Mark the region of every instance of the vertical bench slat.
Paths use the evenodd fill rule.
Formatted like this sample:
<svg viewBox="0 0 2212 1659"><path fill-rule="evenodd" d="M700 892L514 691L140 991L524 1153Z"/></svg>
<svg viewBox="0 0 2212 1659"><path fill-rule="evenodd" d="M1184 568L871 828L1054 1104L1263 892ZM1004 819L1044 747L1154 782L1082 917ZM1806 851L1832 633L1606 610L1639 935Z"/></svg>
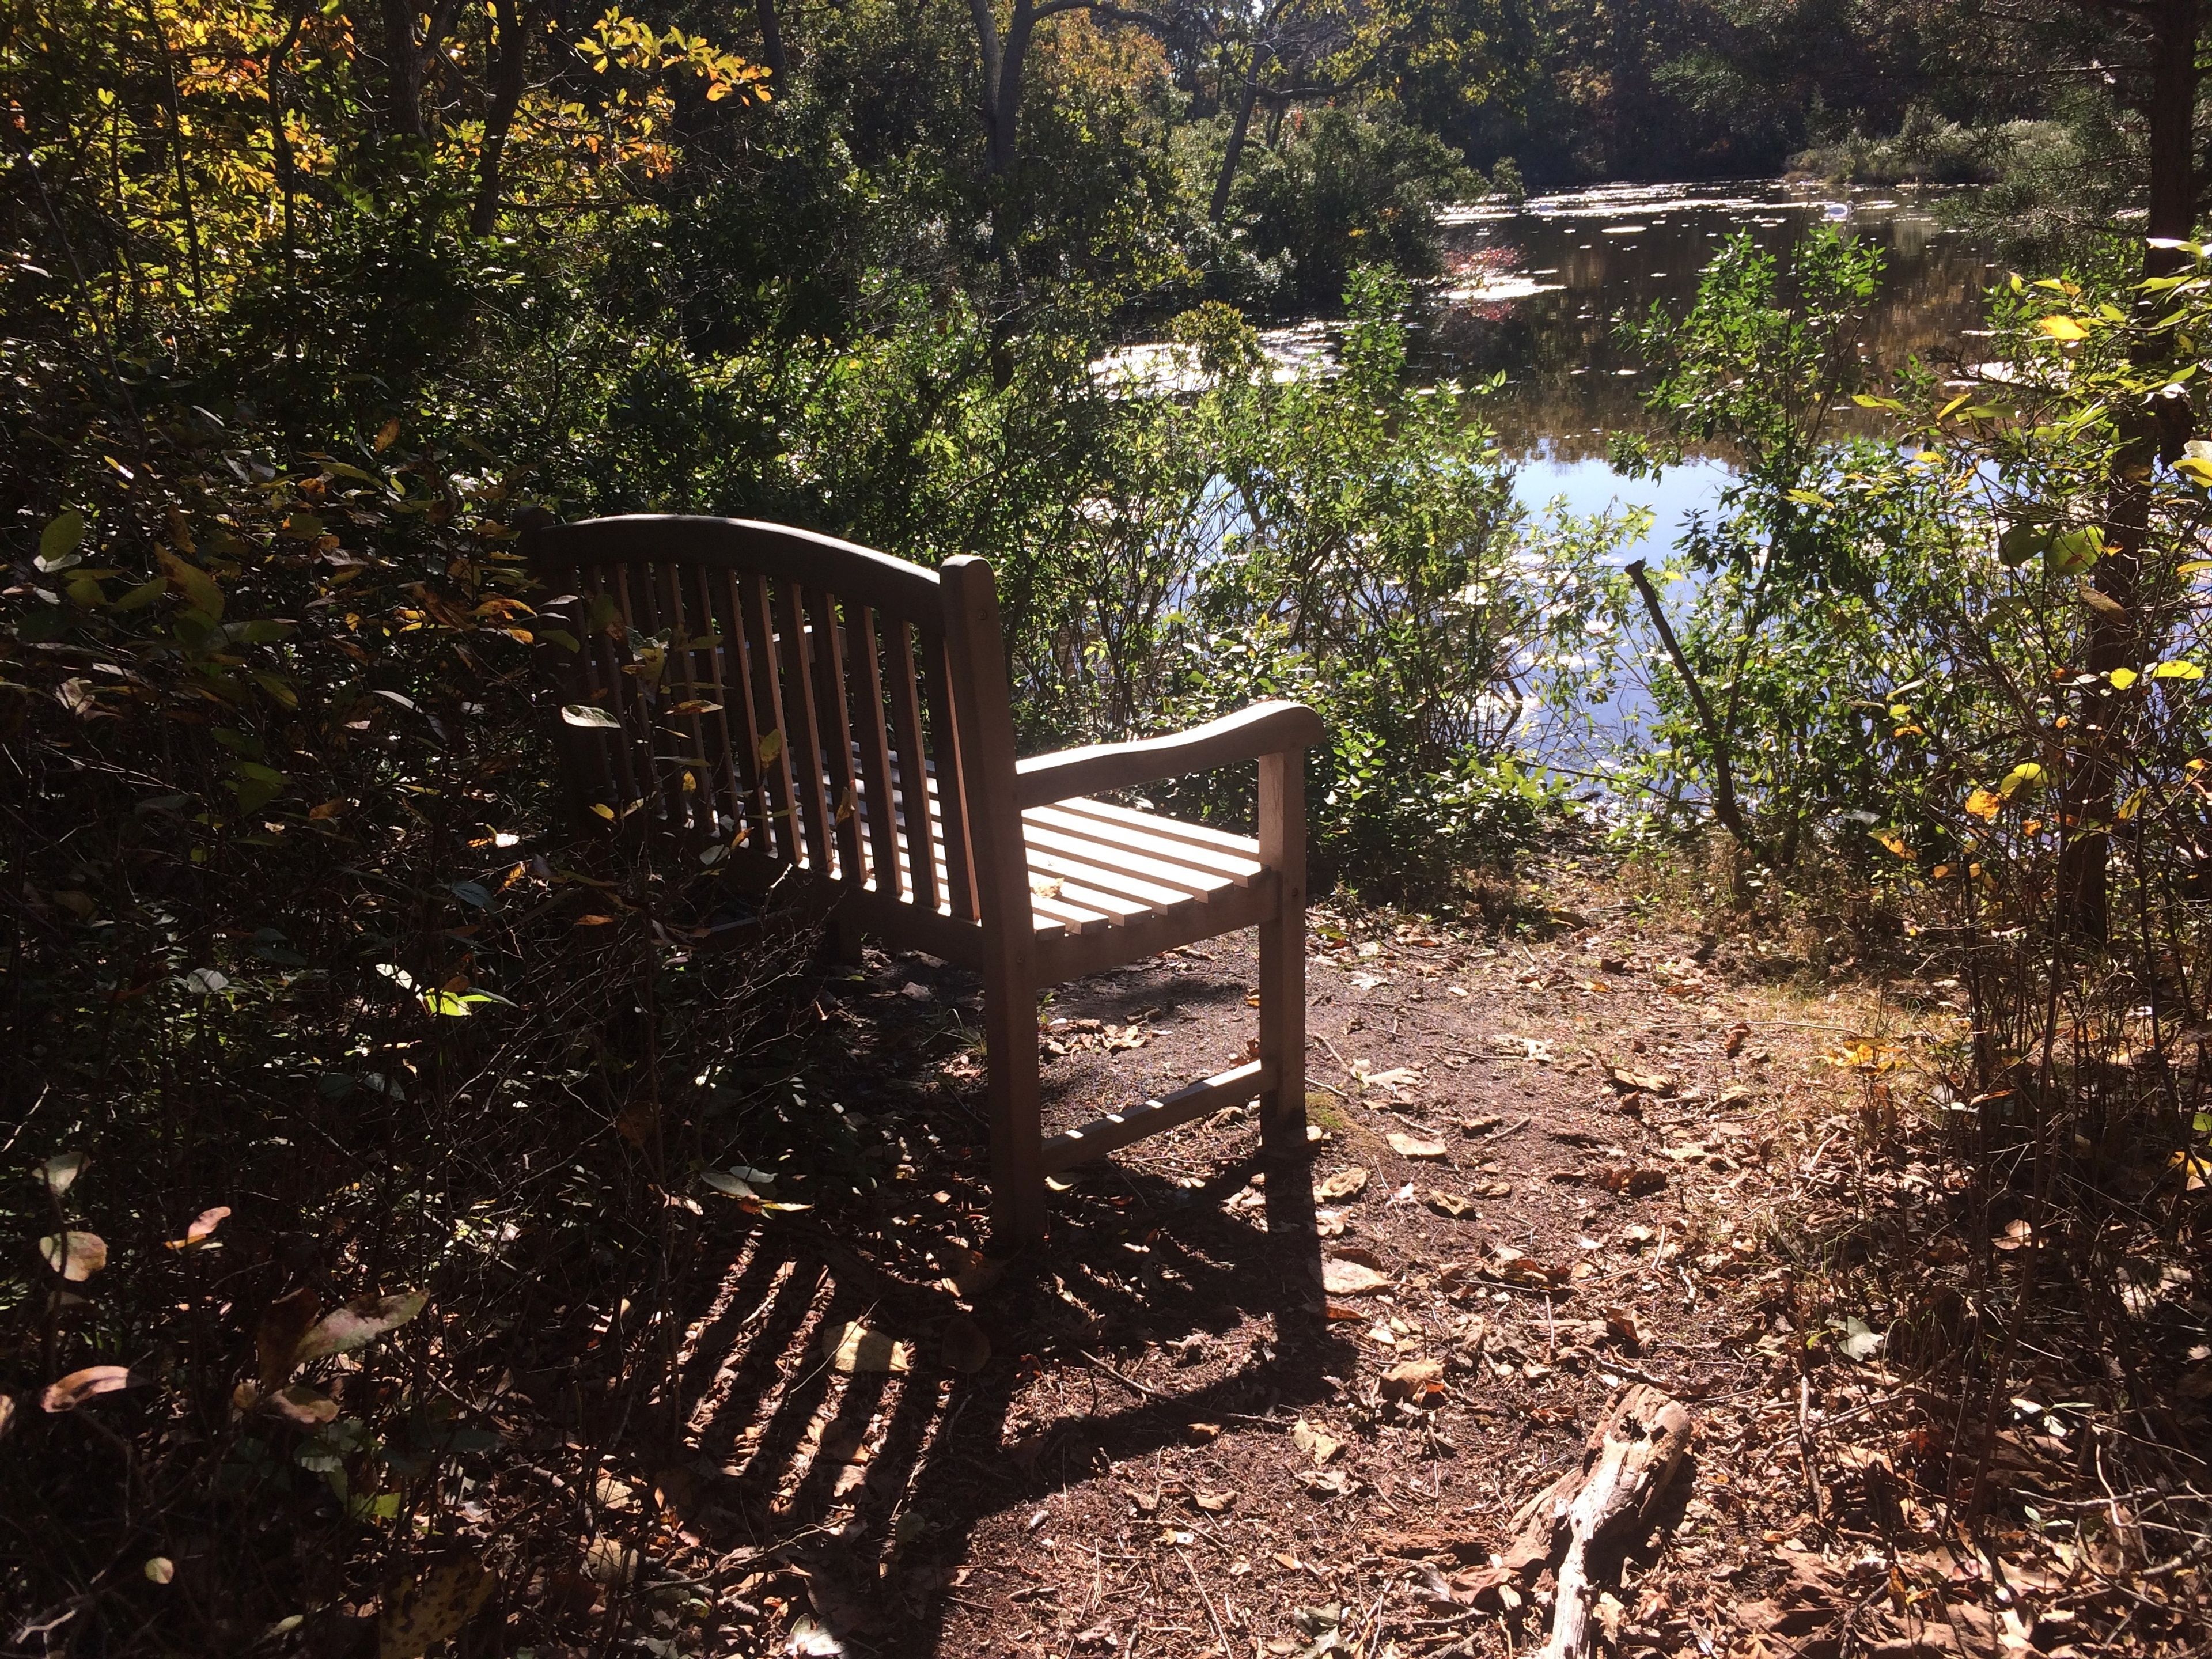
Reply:
<svg viewBox="0 0 2212 1659"><path fill-rule="evenodd" d="M749 831L745 842L764 856L772 856L775 846L773 812L758 753L764 729L757 708L743 603L736 575L725 570L718 581L708 578L725 624L723 659L726 684L736 701L738 720L732 737L746 790L745 818Z"/></svg>
<svg viewBox="0 0 2212 1659"><path fill-rule="evenodd" d="M714 838L717 787L703 721L696 709L674 716L674 703L701 703L702 687L694 641L695 622L683 589L683 567L672 562L658 569L667 601L664 621L670 632L669 653L664 665L660 694L665 723L672 716L682 720L681 729L689 738L688 763L676 769L679 796L690 816L688 843L695 851ZM675 675L681 667L681 696L675 696Z"/></svg>
<svg viewBox="0 0 2212 1659"><path fill-rule="evenodd" d="M560 705L590 702L593 688L590 671L589 647L582 622L581 572L571 567L545 568L539 578L556 596L569 596L565 617L561 607L543 606L540 616L562 623L564 629L578 641L573 653L549 641L540 640L538 653L551 669L549 676ZM555 724L556 739L575 803L588 811L588 803L612 793L610 763L602 742L560 717Z"/></svg>
<svg viewBox="0 0 2212 1659"><path fill-rule="evenodd" d="M921 629L933 758L934 762L937 808L941 818L951 912L957 920L974 921L978 915L967 831L961 749L946 665L946 645L943 635Z"/></svg>
<svg viewBox="0 0 2212 1659"><path fill-rule="evenodd" d="M793 727L787 730L785 749L795 774L805 840L811 868L826 877L831 871L828 811L823 798L821 732L809 664L810 649L800 585L787 580L777 583L777 615L781 635L785 713Z"/></svg>
<svg viewBox="0 0 2212 1659"><path fill-rule="evenodd" d="M589 627L584 643L591 656L594 690L605 696L605 705L620 724L607 740L617 785L617 798L609 804L616 823L623 823L634 803L642 799L646 789L636 774L633 711L624 696L618 650L604 627ZM617 594L611 590L605 568L594 569L587 602L587 611L600 608L588 602L604 600L618 621L625 613Z"/></svg>
<svg viewBox="0 0 2212 1659"><path fill-rule="evenodd" d="M758 738L763 747L773 732L777 751L763 761L764 790L776 829L775 855L793 864L799 861L795 797L791 762L791 732L787 730L766 577L756 574L738 578L743 586L749 664L752 672L758 718L764 722Z"/></svg>
<svg viewBox="0 0 2212 1659"><path fill-rule="evenodd" d="M720 755L717 778L720 798L726 804L731 820L727 833L714 825L714 838L722 843L746 828L745 805L746 781L738 762L731 727L730 695L726 688L722 665L732 639L714 606L712 585L703 567L694 565L689 568L692 604L699 623L709 639L704 651L708 701L720 706L708 718L712 742L708 753Z"/></svg>
<svg viewBox="0 0 2212 1659"><path fill-rule="evenodd" d="M661 833L679 836L685 819L684 796L679 779L680 769L664 753L672 733L662 732L657 721L665 697L659 686L641 674L623 674L620 678L629 681L637 705L642 769L660 797ZM634 662L639 655L640 635L648 637L664 632L654 593L653 565L641 561L625 568L620 592L625 623L631 634L630 654ZM661 672L665 678L669 665L664 655Z"/></svg>
<svg viewBox="0 0 2212 1659"><path fill-rule="evenodd" d="M866 867L861 851L859 793L853 754L852 726L846 706L845 640L838 617L839 601L830 591L815 586L806 595L812 622L811 642L815 706L830 796L830 829L837 853L837 878L857 884L865 879ZM848 615L858 607L846 606Z"/></svg>
<svg viewBox="0 0 2212 1659"><path fill-rule="evenodd" d="M899 809L903 817L908 866L915 902L933 911L939 908L939 884L937 880L927 791L927 775L919 709L919 678L913 640L915 630L908 618L885 618L892 625L887 642L886 665L890 677L893 729L897 746Z"/></svg>
<svg viewBox="0 0 2212 1659"><path fill-rule="evenodd" d="M866 794L864 805L876 890L896 897L911 890L911 884L902 882L890 775L890 750L876 613L871 606L849 604L848 678Z"/></svg>

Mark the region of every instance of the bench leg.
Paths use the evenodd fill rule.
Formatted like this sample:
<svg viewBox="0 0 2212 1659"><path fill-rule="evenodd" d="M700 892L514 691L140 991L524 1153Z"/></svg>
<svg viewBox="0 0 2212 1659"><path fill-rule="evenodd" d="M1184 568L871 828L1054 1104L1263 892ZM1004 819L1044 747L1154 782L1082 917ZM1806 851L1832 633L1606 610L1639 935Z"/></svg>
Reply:
<svg viewBox="0 0 2212 1659"><path fill-rule="evenodd" d="M1260 763L1259 826L1262 862L1279 875L1281 899L1277 915L1259 927L1261 1058L1272 1068L1277 1082L1261 1102L1262 1146L1270 1155L1301 1158L1306 1156L1305 1016L1305 830L1303 753L1266 757Z"/></svg>
<svg viewBox="0 0 2212 1659"><path fill-rule="evenodd" d="M862 965L864 961L862 929L841 907L831 911L825 922L823 945L823 960L830 965L852 967Z"/></svg>
<svg viewBox="0 0 2212 1659"><path fill-rule="evenodd" d="M992 1220L994 1241L1004 1246L1022 1247L1040 1242L1044 1237L1046 1192L1042 1153L1040 1058L1035 989L1026 983L986 971L985 1016L991 1121Z"/></svg>

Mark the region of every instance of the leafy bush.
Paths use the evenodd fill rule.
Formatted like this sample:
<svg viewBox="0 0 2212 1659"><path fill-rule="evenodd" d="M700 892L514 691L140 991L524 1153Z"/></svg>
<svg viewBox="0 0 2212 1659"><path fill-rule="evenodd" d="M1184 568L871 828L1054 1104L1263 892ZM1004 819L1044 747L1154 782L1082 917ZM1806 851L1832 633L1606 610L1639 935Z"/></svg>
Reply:
<svg viewBox="0 0 2212 1659"><path fill-rule="evenodd" d="M1480 193L1482 184L1455 151L1384 104L1370 112L1331 106L1295 110L1286 119L1281 143L1255 155L1237 184L1232 201L1243 240L1258 258L1283 262L1293 295L1304 304L1328 304L1342 294L1356 265L1381 266L1413 276L1437 269L1437 206Z"/></svg>
<svg viewBox="0 0 2212 1659"><path fill-rule="evenodd" d="M1843 138L1800 152L1790 160L1792 172L1808 173L1831 181L1882 185L1908 183L1959 185L1989 182L1999 175L2006 154L2018 139L2014 124L1995 129L1972 128L1946 118L1923 106L1913 106L1893 137L1873 137L1855 131Z"/></svg>
<svg viewBox="0 0 2212 1659"><path fill-rule="evenodd" d="M1313 852L1322 870L1379 891L1433 890L1485 854L1498 855L1533 821L1547 793L1514 757L1516 731L1536 696L1571 704L1592 687L1583 653L1591 615L1618 605L1618 580L1601 568L1622 522L1556 520L1533 534L1510 495L1510 470L1480 414L1480 391L1451 381L1421 386L1407 374L1403 280L1362 269L1349 286L1341 373L1279 382L1263 368L1249 325L1224 306L1187 315L1178 328L1209 384L1193 401L1141 401L1116 451L1129 465L1087 512L1060 590L1068 602L1042 630L1028 672L1078 719L1103 733L1209 717L1262 696L1298 696L1321 708L1333 731L1331 751L1316 759L1311 782Z"/></svg>

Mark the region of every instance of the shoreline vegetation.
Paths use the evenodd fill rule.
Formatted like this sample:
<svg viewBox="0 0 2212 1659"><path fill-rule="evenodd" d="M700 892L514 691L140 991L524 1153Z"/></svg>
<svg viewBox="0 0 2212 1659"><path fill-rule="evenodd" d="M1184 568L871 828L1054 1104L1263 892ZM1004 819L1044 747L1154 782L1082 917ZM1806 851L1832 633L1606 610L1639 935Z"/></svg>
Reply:
<svg viewBox="0 0 2212 1659"><path fill-rule="evenodd" d="M0 5L0 1655L1154 1655L1509 1656L1559 1628L1609 1659L2014 1659L2203 1653L2209 1629L2212 1021L2212 261L2197 232L2200 23L2184 0L1843 14L1792 6L1005 4L279 6L268 0ZM975 987L924 957L826 961L819 918L654 854L626 800L586 835L556 792L548 662L588 647L647 682L700 645L609 614L556 628L515 548L526 522L642 510L764 517L997 573L1024 750L1152 733L1279 696L1314 704L1311 1158L1260 1161L1236 1107L1070 1182L1044 1247L1012 1258L990 1239ZM1839 219L1784 241L1704 231L1684 296L1601 316L1638 407L1601 439L1632 482L1725 452L1734 470L1671 546L1625 563L1644 514L1528 510L1479 374L1423 367L1414 284L1443 275L1445 204L1611 178L1776 175L1796 155L1809 172L1939 179L2007 246L1973 330L1896 364L1866 349L1886 255ZM1054 1111L1072 1122L1239 1052L1251 972L1237 944L1173 953L1039 1006ZM1515 1515L1571 1468L1631 1385L1671 1394L1667 1504L1558 1556ZM1260 323L1341 305L1340 373L1278 379ZM1171 393L1108 385L1095 367L1137 322L1182 354ZM1144 804L1242 829L1255 781L1231 769ZM759 915L759 949L712 955L680 923L704 904ZM1630 732L1599 720L1625 686L1650 702Z"/></svg>

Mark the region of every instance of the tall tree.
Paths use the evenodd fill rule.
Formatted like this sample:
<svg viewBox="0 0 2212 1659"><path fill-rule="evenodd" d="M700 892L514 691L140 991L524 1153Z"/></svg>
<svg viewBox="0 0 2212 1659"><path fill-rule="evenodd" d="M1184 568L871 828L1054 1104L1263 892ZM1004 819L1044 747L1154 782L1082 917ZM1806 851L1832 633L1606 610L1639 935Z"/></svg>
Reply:
<svg viewBox="0 0 2212 1659"><path fill-rule="evenodd" d="M2174 245L2190 238L2198 212L2195 124L2199 76L2200 0L2074 0L2080 10L2099 20L2130 63L2131 85L2146 131L2148 210L2140 270L2146 281L2180 270L2185 258ZM2085 670L2101 678L2126 666L2136 643L2134 612L2150 521L2153 464L2179 458L2193 428L2193 409L2185 395L2148 398L2121 412L2121 440L2107 480L2103 552L2094 574L2094 590L2104 603L2092 603ZM2104 942L2109 931L2108 864L2124 735L2094 699L2083 699L2073 724L2077 748L2063 793L2062 821L2069 837L2058 869L2058 904L2063 923L2078 940ZM2137 367L2149 370L2172 360L2177 343L2170 331L2150 327L2136 353ZM2138 300L2149 321L2166 309L2164 295L2144 292Z"/></svg>

